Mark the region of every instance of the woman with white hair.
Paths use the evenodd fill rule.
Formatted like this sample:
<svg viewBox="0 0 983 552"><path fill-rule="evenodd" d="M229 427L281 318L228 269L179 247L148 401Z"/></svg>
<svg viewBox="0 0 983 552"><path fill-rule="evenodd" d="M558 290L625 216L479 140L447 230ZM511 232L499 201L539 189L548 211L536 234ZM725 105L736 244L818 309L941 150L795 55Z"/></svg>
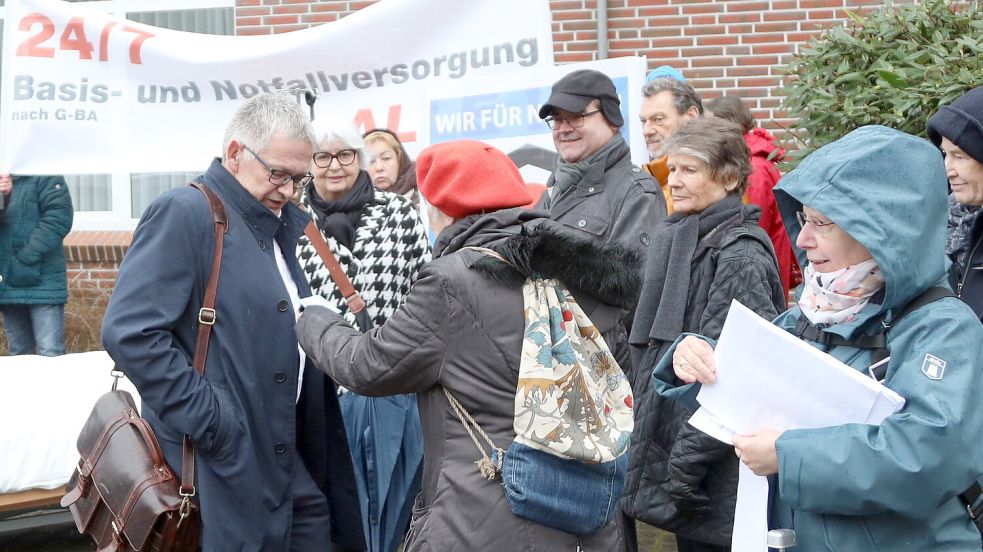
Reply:
<svg viewBox="0 0 983 552"><path fill-rule="evenodd" d="M429 244L419 214L406 198L376 189L365 169L369 165L363 138L349 121L318 119L313 124L318 142L310 165L315 180L305 188L303 202L339 263L366 303L366 308L357 315L351 312L337 285L331 278L322 260L304 236L298 244L298 257L314 293L323 296L350 324L365 332L382 325L403 302L421 268L431 257ZM344 392L340 401L354 463L368 550L375 552L395 552L408 525L412 501L419 490L422 459L422 435L415 397L409 394L374 398Z"/></svg>

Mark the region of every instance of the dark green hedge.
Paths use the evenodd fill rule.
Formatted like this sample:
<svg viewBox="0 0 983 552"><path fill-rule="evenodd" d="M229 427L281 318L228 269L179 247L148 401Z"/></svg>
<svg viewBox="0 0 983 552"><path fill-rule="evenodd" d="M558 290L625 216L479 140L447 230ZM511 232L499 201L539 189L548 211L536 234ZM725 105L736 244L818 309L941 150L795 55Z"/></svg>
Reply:
<svg viewBox="0 0 983 552"><path fill-rule="evenodd" d="M798 121L790 128L798 140L799 150L793 158L800 159L815 149L863 125L880 124L925 137L925 122L938 109L974 87L983 85L983 10L978 2L957 3L940 0L928 0L920 3L897 6L888 5L865 16L850 12L847 26L826 31L799 50L788 67L783 108Z"/></svg>

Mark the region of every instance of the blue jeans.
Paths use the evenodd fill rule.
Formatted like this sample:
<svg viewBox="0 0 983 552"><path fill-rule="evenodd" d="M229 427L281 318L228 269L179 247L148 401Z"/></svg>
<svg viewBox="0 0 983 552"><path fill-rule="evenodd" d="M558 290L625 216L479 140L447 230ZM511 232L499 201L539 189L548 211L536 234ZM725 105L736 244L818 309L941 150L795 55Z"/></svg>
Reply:
<svg viewBox="0 0 983 552"><path fill-rule="evenodd" d="M57 356L65 354L65 325L63 304L51 305L1 305L0 310L3 315L3 326L8 342L9 354L14 355L37 354L45 356Z"/></svg>

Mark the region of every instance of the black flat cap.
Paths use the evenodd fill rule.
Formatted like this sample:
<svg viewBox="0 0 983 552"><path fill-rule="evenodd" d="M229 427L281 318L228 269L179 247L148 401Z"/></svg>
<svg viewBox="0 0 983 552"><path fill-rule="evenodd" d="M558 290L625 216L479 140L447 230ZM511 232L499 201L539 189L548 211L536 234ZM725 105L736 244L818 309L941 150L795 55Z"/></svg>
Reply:
<svg viewBox="0 0 983 552"><path fill-rule="evenodd" d="M582 112L592 100L596 99L600 101L600 108L605 118L613 125L621 127L624 121L620 111L620 100L612 80L605 74L595 70L585 69L571 72L556 82L552 87L549 99L539 110L539 116L544 119L553 113L554 108L574 113Z"/></svg>

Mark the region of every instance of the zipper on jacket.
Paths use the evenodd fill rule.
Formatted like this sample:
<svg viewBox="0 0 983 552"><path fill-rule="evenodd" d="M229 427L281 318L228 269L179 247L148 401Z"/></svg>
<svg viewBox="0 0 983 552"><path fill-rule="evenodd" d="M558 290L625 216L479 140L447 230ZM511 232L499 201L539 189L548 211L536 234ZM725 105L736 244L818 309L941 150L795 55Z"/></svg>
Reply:
<svg viewBox="0 0 983 552"><path fill-rule="evenodd" d="M965 270L959 283L957 284L956 295L961 298L961 293L969 273L973 270L972 265L974 257L981 243L983 243L983 237L976 242L968 257Z"/></svg>

